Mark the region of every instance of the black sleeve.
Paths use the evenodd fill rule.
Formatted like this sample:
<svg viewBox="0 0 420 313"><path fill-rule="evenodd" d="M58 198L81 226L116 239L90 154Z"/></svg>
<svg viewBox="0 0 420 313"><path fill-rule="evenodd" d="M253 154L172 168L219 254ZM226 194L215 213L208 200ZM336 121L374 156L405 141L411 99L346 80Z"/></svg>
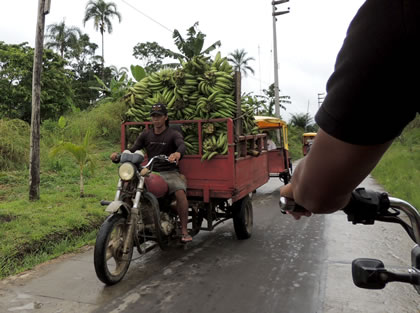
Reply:
<svg viewBox="0 0 420 313"><path fill-rule="evenodd" d="M181 159L185 154L186 148L183 137L178 131L174 131L174 140L176 148L177 148L176 152L179 152L181 155Z"/></svg>
<svg viewBox="0 0 420 313"><path fill-rule="evenodd" d="M138 150L145 148L145 140L147 136L147 130L145 130L138 136L135 142L132 147L130 147L129 151L133 153Z"/></svg>
<svg viewBox="0 0 420 313"><path fill-rule="evenodd" d="M416 4L416 14L411 13L415 10L404 8L401 1L366 1L355 16L348 29L346 38L337 57L334 71L327 83L327 95L321 107L315 116L315 120L322 129L332 136L346 142L361 145L370 145L384 143L397 137L408 123L414 118L419 107L416 83L414 77L418 77L419 65L419 58L414 51L418 51L419 40L414 38L419 35L419 9ZM417 30L412 32L407 26L412 24L417 26ZM419 1L410 1L414 4Z"/></svg>

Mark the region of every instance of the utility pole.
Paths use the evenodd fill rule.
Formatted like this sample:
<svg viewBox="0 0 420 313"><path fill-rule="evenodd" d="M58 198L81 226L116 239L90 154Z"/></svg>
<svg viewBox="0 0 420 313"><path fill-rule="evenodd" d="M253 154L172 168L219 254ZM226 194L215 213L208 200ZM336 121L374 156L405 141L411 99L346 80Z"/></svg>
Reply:
<svg viewBox="0 0 420 313"><path fill-rule="evenodd" d="M288 2L290 0L279 0L275 1L272 1L272 6L273 28L273 39L274 61L274 76L275 80L274 84L275 100L275 113L276 117L280 117L280 112L279 91L278 70L277 47L276 23L277 19L276 16L286 14L290 12L290 8L289 7L287 11L282 11L276 12L277 8L276 7L277 4L280 4Z"/></svg>
<svg viewBox="0 0 420 313"><path fill-rule="evenodd" d="M325 93L318 93L318 108L320 108L320 106L325 98Z"/></svg>
<svg viewBox="0 0 420 313"><path fill-rule="evenodd" d="M306 116L308 122L309 118L309 110L310 102L308 98L307 111ZM305 128L304 129L306 133L307 129L308 124L306 121L305 126Z"/></svg>
<svg viewBox="0 0 420 313"><path fill-rule="evenodd" d="M29 185L29 200L39 200L40 170L40 107L41 85L42 57L43 59L43 47L45 23L45 15L49 13L51 0L39 0L38 5L38 9L34 57L32 87L32 103L31 124L30 147Z"/></svg>

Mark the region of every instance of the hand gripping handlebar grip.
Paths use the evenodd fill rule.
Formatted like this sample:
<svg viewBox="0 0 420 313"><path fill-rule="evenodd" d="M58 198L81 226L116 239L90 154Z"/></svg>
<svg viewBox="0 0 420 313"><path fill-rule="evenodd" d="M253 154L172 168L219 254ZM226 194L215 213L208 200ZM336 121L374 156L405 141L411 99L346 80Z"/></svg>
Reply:
<svg viewBox="0 0 420 313"><path fill-rule="evenodd" d="M281 196L283 197L280 197L279 204L281 211L284 214L286 214L287 210L289 212L306 212L307 210L303 207L298 204L292 199L285 197Z"/></svg>

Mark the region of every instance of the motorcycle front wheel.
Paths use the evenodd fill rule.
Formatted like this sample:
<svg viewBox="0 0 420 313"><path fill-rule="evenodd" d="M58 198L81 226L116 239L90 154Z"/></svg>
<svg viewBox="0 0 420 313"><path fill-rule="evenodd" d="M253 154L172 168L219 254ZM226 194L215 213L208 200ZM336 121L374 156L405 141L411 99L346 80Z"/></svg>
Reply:
<svg viewBox="0 0 420 313"><path fill-rule="evenodd" d="M112 285L118 283L123 278L129 267L133 252L133 246L131 246L128 254L123 258L123 246L128 234L128 229L127 218L124 216L119 214L115 214L109 216L102 225L97 236L94 251L94 265L97 276L102 282L108 285Z"/></svg>

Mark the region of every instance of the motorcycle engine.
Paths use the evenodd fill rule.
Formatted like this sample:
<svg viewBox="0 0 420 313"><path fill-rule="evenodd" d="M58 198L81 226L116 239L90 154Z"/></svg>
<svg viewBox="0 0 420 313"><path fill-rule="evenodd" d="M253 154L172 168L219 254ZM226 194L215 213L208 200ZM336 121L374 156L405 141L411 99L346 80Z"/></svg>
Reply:
<svg viewBox="0 0 420 313"><path fill-rule="evenodd" d="M175 228L175 226L172 219L170 217L168 213L162 212L161 215L161 228L163 233L167 236L171 234Z"/></svg>

